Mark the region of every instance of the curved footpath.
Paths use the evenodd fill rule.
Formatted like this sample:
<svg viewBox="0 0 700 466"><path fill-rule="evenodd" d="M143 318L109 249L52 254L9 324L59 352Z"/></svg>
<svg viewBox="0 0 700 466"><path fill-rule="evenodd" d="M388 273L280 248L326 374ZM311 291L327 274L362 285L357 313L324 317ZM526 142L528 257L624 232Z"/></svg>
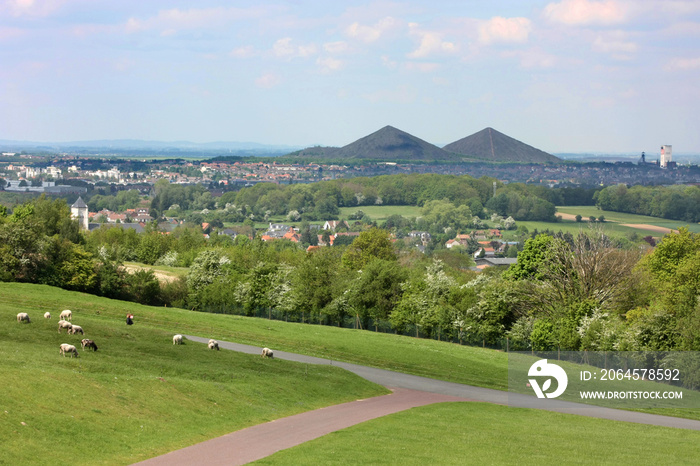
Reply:
<svg viewBox="0 0 700 466"><path fill-rule="evenodd" d="M557 412L620 421L695 430L700 430L700 421L592 406L554 400L541 400L530 396L471 386L331 360L275 350L275 358L311 364L332 365L346 369L368 380L392 389L392 394L341 404L307 412L247 428L135 464L147 466L205 464L209 466L222 465L242 465L332 432L372 419L422 405L450 401L480 401L519 407L540 409ZM259 355L261 348L248 345L219 341L219 348ZM206 344L209 338L184 335L189 340Z"/></svg>

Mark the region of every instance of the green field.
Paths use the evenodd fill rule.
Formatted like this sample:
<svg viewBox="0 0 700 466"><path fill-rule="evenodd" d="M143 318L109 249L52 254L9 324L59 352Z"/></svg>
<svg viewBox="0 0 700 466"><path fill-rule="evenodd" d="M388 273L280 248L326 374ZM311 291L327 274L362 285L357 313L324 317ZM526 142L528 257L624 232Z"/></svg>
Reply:
<svg viewBox="0 0 700 466"><path fill-rule="evenodd" d="M319 438L290 449L282 451L254 463L263 465L320 464L326 465L371 464L421 465L432 464L448 465L519 464L539 465L555 464L697 464L700 453L700 432L604 420L550 412L515 408L489 404L464 402L435 404L416 408L366 422Z"/></svg>
<svg viewBox="0 0 700 466"><path fill-rule="evenodd" d="M199 323L212 316L163 308L152 308L40 286L0 283L0 319L4 323L0 330L0 372L3 382L3 401L0 416L0 465L129 464L249 426L320 407L386 393L385 389L338 368L262 359L258 356L226 351L210 351L205 345L192 342L179 346L171 344L174 332L203 331ZM63 308L73 309L73 322L82 326L86 337L94 339L100 349L96 352L80 350L81 336L57 332L57 316ZM79 358L61 357L58 350L60 343L71 343L79 349ZM32 324L16 323L17 312L29 312ZM135 315L135 325L127 326L123 318L128 311ZM54 316L50 321L41 317L47 309Z"/></svg>
<svg viewBox="0 0 700 466"><path fill-rule="evenodd" d="M183 333L323 357L485 387L505 389L507 382L507 355L502 352L395 335L226 315L205 314L174 308L149 307L40 285L0 283L0 319L6 323L0 330L0 368L4 384L4 412L0 412L0 464L127 464L245 427L311 409L384 393L384 389L334 367L307 365L226 351L209 351L205 345L189 342L181 346L172 346L172 334ZM656 428L486 405L475 416L492 426L488 437L478 437L484 429L479 420L462 412L462 404L451 405L455 415L427 413L432 422L417 415L414 421L385 419L402 425L407 434L395 433L396 440L381 441L382 448L393 452L385 462L417 462L436 457L439 463L452 464L465 460L465 450L444 446L439 450L412 437L439 438L449 431L450 442L463 442L454 432L477 436L483 455L500 454L504 443L521 449L538 439L561 439L570 444L568 451L586 452L596 442L587 438L591 429L613 439L613 432L628 432L639 444L654 445L667 437L648 433ZM56 333L57 314L66 307L74 310L73 322L82 326L100 348L98 352L81 351L78 359L60 357L57 346L64 342L78 345L82 336ZM347 437L349 450L367 450L367 456L339 455L347 463L380 463L365 440ZM692 432L674 430L678 437L690 439L685 445L675 444L673 462L681 462L698 447ZM529 430L544 423L552 427L539 437L516 438L512 429ZM626 461L622 453L628 442L618 442L610 458ZM29 312L32 324L16 324L17 312ZM125 326L125 313L135 314L135 326ZM361 437L386 428L363 423L368 430ZM414 461L398 453L412 445ZM41 317L48 309L55 317L48 322ZM672 414L697 418L696 411ZM316 458L302 464L328 464ZM551 453L542 453L542 459L552 459ZM481 404L465 404L468 411ZM525 457L503 456L503 461ZM411 415L416 410L394 416Z"/></svg>
<svg viewBox="0 0 700 466"><path fill-rule="evenodd" d="M421 207L415 206L358 206L356 207L344 207L340 208L340 218L346 218L359 210L361 210L373 220L383 220L392 215L400 215L407 218L420 216Z"/></svg>
<svg viewBox="0 0 700 466"><path fill-rule="evenodd" d="M686 222L670 220L661 218L632 214L601 210L594 206L558 206L557 212L575 215L581 215L584 221L593 216L597 218L603 215L605 219L606 223L611 222L626 224L647 224L676 230L681 227L687 227L691 232L700 233L700 224L695 224ZM655 236L660 235L657 232Z"/></svg>

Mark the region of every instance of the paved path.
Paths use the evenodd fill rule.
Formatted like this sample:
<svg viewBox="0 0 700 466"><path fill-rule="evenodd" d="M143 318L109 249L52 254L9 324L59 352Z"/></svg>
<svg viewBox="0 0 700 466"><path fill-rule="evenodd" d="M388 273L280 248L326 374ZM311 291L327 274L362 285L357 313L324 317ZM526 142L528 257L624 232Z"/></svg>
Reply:
<svg viewBox="0 0 700 466"><path fill-rule="evenodd" d="M227 466L242 465L268 456L278 451L286 449L362 422L411 408L428 404L450 401L470 401L463 398L405 389L395 389L392 394L327 407L276 420L244 429L160 456L138 463L141 466L187 466L201 464L209 466Z"/></svg>
<svg viewBox="0 0 700 466"><path fill-rule="evenodd" d="M554 400L541 400L530 396L471 386L358 365L274 350L275 358L311 364L334 365L350 371L370 381L392 388L393 394L328 407L258 425L138 463L145 466L206 464L210 466L219 465L239 465L265 457L279 451L361 422L414 407L433 403L449 401L480 401L519 407L533 408L605 419L695 430L700 430L700 421L592 406ZM219 348L259 355L262 348L248 345L219 341ZM208 343L208 338L185 335L188 340L204 343Z"/></svg>

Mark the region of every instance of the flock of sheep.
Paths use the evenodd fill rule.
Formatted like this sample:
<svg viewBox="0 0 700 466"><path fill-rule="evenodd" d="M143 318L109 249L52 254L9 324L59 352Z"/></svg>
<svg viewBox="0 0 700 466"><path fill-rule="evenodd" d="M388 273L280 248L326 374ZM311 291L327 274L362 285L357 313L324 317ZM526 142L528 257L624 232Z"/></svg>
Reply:
<svg viewBox="0 0 700 466"><path fill-rule="evenodd" d="M59 317L60 319L58 323L58 333L61 333L61 329L65 329L67 334L79 334L84 335L84 331L81 326L72 324L72 311L68 310L63 310ZM64 343L59 346L59 353L65 357L67 353L71 355L71 357L78 357L77 348L73 345L66 343ZM81 347L84 351L85 348L90 348L97 352L98 348L94 341L85 338L81 340ZM25 312L17 313L17 322L20 323L22 322L31 323L29 315ZM50 312L45 312L44 317L46 319L51 319L51 315Z"/></svg>
<svg viewBox="0 0 700 466"><path fill-rule="evenodd" d="M72 323L72 310L63 310L59 316L58 329L59 334L62 329L66 329L66 333L74 335L78 333L84 336L84 331L82 327ZM66 343L62 343L59 348L59 354L65 356L67 352L73 357L78 357L77 348L73 345ZM86 348L90 348L97 352L98 348L93 340L85 338L81 340L81 347L83 351ZM31 323L29 315L25 312L17 313L17 322L20 323L24 322ZM173 335L173 345L182 345L184 337L180 334ZM273 358L273 351L266 347L262 351L261 357L266 358ZM210 339L208 343L208 348L212 350L219 350L219 345L216 340ZM50 312L45 312L44 318L48 319L52 318Z"/></svg>

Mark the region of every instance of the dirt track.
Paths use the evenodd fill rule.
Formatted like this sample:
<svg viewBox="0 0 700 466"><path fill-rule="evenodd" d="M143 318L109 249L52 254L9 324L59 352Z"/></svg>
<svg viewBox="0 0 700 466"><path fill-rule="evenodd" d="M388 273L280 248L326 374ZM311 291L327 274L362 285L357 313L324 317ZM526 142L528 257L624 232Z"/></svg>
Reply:
<svg viewBox="0 0 700 466"><path fill-rule="evenodd" d="M674 230L669 228L646 224L620 224L621 226L625 226L640 229L652 231L665 234L672 232L674 233L678 233L678 230Z"/></svg>

